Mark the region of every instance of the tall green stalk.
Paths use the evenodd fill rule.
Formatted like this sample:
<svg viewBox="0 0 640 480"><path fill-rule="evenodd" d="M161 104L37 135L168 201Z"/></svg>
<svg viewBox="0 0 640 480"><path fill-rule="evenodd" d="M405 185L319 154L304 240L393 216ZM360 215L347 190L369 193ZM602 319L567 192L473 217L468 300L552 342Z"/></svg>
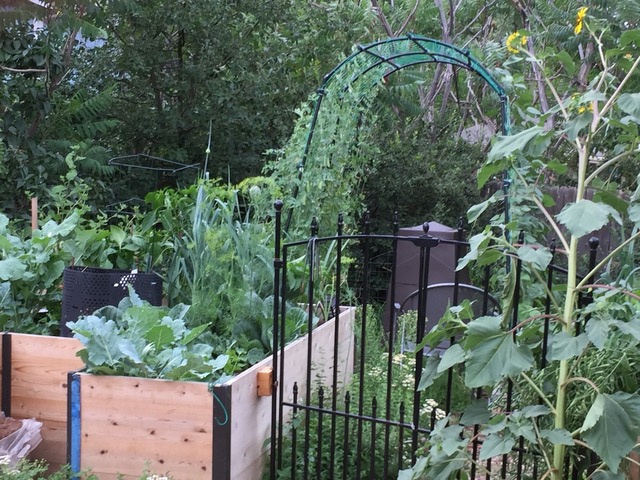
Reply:
<svg viewBox="0 0 640 480"><path fill-rule="evenodd" d="M578 152L578 162L576 203L584 200L586 190L594 176L587 176L587 170L592 140L598 131L602 120L612 107L622 93L622 88L638 66L640 59L637 59L626 75L598 112L598 104L594 102L595 106L592 120L586 136L582 141L578 138L574 141ZM563 332L570 334L575 334L573 320L575 315L577 290L578 237L571 235L567 255L568 260L567 291L563 311ZM565 429L567 398L567 387L569 382L570 360L561 360L558 369L558 376L556 404L555 429ZM566 445L555 444L553 455L553 469L551 473L553 480L561 480L564 471L566 452ZM603 68L601 79L596 88L606 90L604 80L609 72L609 68L599 37L597 41ZM593 272L589 272L585 278L589 278ZM625 157L619 156L615 158L619 160Z"/></svg>

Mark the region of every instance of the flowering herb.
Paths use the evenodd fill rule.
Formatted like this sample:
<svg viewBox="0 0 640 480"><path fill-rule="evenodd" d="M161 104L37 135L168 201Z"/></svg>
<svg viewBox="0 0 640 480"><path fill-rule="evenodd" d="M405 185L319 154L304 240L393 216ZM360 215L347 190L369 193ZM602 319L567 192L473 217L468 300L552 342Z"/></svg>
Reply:
<svg viewBox="0 0 640 480"><path fill-rule="evenodd" d="M514 32L509 35L506 42L507 50L512 53L517 53L520 51L520 47L522 47L526 45L528 37L524 35L522 35L518 32Z"/></svg>

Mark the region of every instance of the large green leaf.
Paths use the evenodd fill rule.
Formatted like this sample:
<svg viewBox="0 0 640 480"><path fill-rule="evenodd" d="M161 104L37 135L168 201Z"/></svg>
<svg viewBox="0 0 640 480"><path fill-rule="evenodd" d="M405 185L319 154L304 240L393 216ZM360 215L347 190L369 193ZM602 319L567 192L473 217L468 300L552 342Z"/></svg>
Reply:
<svg viewBox="0 0 640 480"><path fill-rule="evenodd" d="M546 439L550 442L555 445L564 445L571 446L575 444L570 432L566 430L562 429L552 429L554 430L543 429L540 433L541 437Z"/></svg>
<svg viewBox="0 0 640 480"><path fill-rule="evenodd" d="M42 276L43 286L46 288L50 287L52 284L60 279L63 273L65 268L65 264L61 259L52 263L49 267L46 276Z"/></svg>
<svg viewBox="0 0 640 480"><path fill-rule="evenodd" d="M563 130L566 134L568 139L572 142L579 136L581 131L586 127L590 125L593 119L593 114L588 111L580 115L575 116L570 120L565 123L565 127Z"/></svg>
<svg viewBox="0 0 640 480"><path fill-rule="evenodd" d="M566 332L560 332L551 336L549 348L547 355L547 360L551 361L562 360L566 360L577 357L589 345L589 339L584 332L577 336L574 336Z"/></svg>
<svg viewBox="0 0 640 480"><path fill-rule="evenodd" d="M138 367L144 367L144 362L141 354L133 341L128 339L121 339L119 342L119 348L125 359L133 363Z"/></svg>
<svg viewBox="0 0 640 480"><path fill-rule="evenodd" d="M567 52L563 50L559 52L555 55L558 60L562 63L565 69L570 76L574 76L573 75L576 69L576 66L571 55Z"/></svg>
<svg viewBox="0 0 640 480"><path fill-rule="evenodd" d="M640 93L626 93L621 95L618 100L618 105L620 109L626 113L634 118L636 122L640 122Z"/></svg>
<svg viewBox="0 0 640 480"><path fill-rule="evenodd" d="M418 390L423 390L431 386L434 382L440 375L438 372L438 366L440 362L440 357L435 353L434 353L428 357L427 362L422 372L420 381L418 386Z"/></svg>
<svg viewBox="0 0 640 480"><path fill-rule="evenodd" d="M201 325L194 328L189 332L180 340L180 344L185 345L189 344L211 326L207 323L202 325Z"/></svg>
<svg viewBox="0 0 640 480"><path fill-rule="evenodd" d="M165 325L157 325L148 331L144 338L150 343L154 344L156 349L160 350L164 347L176 341L173 330L169 326Z"/></svg>
<svg viewBox="0 0 640 480"><path fill-rule="evenodd" d="M640 318L633 318L627 322L616 320L613 323L619 330L634 337L636 340L640 341Z"/></svg>
<svg viewBox="0 0 640 480"><path fill-rule="evenodd" d="M5 236L0 234L0 251L4 251L5 256L6 252L12 249L12 244L10 240Z"/></svg>
<svg viewBox="0 0 640 480"><path fill-rule="evenodd" d="M423 479L428 478L431 480L449 480L452 478L456 478L456 474L465 466L466 460L465 456L459 451L454 455L449 455L443 450L438 452L431 454L431 463L425 475L417 478Z"/></svg>
<svg viewBox="0 0 640 480"><path fill-rule="evenodd" d="M14 257L10 257L0 261L0 280L7 281L14 281L24 279L27 275L27 266L25 263Z"/></svg>
<svg viewBox="0 0 640 480"><path fill-rule="evenodd" d="M465 349L469 350L473 348L485 339L502 333L501 318L494 316L482 316L468 323L467 328L468 335L465 341Z"/></svg>
<svg viewBox="0 0 640 480"><path fill-rule="evenodd" d="M581 237L599 229L606 225L611 217L620 223L622 222L617 211L610 206L603 203L597 203L584 199L577 202L569 204L556 216L560 223L567 227L571 234L577 237Z"/></svg>
<svg viewBox="0 0 640 480"><path fill-rule="evenodd" d="M115 225L111 225L110 227L111 239L121 248L127 237L127 233L121 228Z"/></svg>
<svg viewBox="0 0 640 480"><path fill-rule="evenodd" d="M143 305L141 306L129 307L124 312L120 312L118 317L122 318L123 323L127 323L129 331L132 336L136 336L144 338L148 335L149 331L159 324L164 310L148 305ZM100 313L108 318L115 318L111 316L107 316L107 313L101 309Z"/></svg>
<svg viewBox="0 0 640 480"><path fill-rule="evenodd" d="M640 396L636 394L626 394L622 393L606 394L600 393L588 412L581 429L583 438L600 458L604 461L614 474L617 473L621 461L635 446L640 429Z"/></svg>
<svg viewBox="0 0 640 480"><path fill-rule="evenodd" d="M516 440L513 436L495 433L487 436L484 442L483 442L479 457L481 461L505 454L510 452L513 447L515 446Z"/></svg>
<svg viewBox="0 0 640 480"><path fill-rule="evenodd" d="M478 204L472 206L468 209L467 214L467 222L471 223L475 222L490 206L500 200L500 197L495 194L486 200Z"/></svg>
<svg viewBox="0 0 640 480"><path fill-rule="evenodd" d="M549 249L545 247L535 248L525 245L518 248L518 257L524 262L530 263L539 270L543 270L547 268L553 257Z"/></svg>
<svg viewBox="0 0 640 480"><path fill-rule="evenodd" d="M596 471L590 478L593 480L624 480L627 478L624 472L620 471L616 473L609 471Z"/></svg>
<svg viewBox="0 0 640 480"><path fill-rule="evenodd" d="M493 237L492 233L489 229L485 229L485 231L475 235L469 240L469 250L465 256L459 260L456 269L457 271L461 270L471 261L478 259L478 257L490 243Z"/></svg>
<svg viewBox="0 0 640 480"><path fill-rule="evenodd" d="M488 155L488 160L493 161L502 159L517 152L528 153L532 155L538 154L544 151L550 140L550 137L543 127L535 126L516 134L504 136L501 135L497 136L497 140L493 145Z"/></svg>
<svg viewBox="0 0 640 480"><path fill-rule="evenodd" d="M71 215L58 224L52 220L48 222L42 226L41 231L43 237L52 237L65 236L70 234L76 226L78 222L79 218L79 214L76 210Z"/></svg>
<svg viewBox="0 0 640 480"><path fill-rule="evenodd" d="M611 327L613 323L610 319L604 318L592 318L587 322L585 330L588 338L599 350L603 348L607 339Z"/></svg>
<svg viewBox="0 0 640 480"><path fill-rule="evenodd" d="M640 29L635 29L627 30L623 32L620 36L619 43L621 47L625 47L632 44L636 44L640 43Z"/></svg>
<svg viewBox="0 0 640 480"><path fill-rule="evenodd" d="M492 415L488 408L488 400L480 398L472 401L465 409L460 421L461 425L466 425L483 424L487 422L491 419Z"/></svg>
<svg viewBox="0 0 640 480"><path fill-rule="evenodd" d="M526 418L534 418L540 416L548 415L551 411L549 407L545 405L531 405L524 407L521 411L522 415Z"/></svg>
<svg viewBox="0 0 640 480"><path fill-rule="evenodd" d="M123 356L119 343L119 330L115 322L91 315L87 317L81 318L76 322L70 322L69 327L75 332L80 332L85 338L84 343L88 353L88 367L90 372L93 366L99 366L104 365L110 367L114 367Z"/></svg>
<svg viewBox="0 0 640 480"><path fill-rule="evenodd" d="M640 223L640 204L634 204L629 207L628 211L629 219L633 222L638 226Z"/></svg>
<svg viewBox="0 0 640 480"><path fill-rule="evenodd" d="M445 351L439 364L437 368L437 372L441 373L453 366L464 362L466 355L464 349L458 344L454 344Z"/></svg>
<svg viewBox="0 0 640 480"><path fill-rule="evenodd" d="M486 163L482 166L477 175L477 184L478 188L483 187L486 182L497 174L501 174L507 167L509 162L505 159L500 159L502 160L498 160Z"/></svg>
<svg viewBox="0 0 640 480"><path fill-rule="evenodd" d="M467 387L472 388L493 385L506 376L514 376L531 368L534 362L533 355L529 348L523 345L516 345L511 332L499 332L484 339L468 352L465 376L465 383Z"/></svg>
<svg viewBox="0 0 640 480"><path fill-rule="evenodd" d="M622 198L617 191L602 190L595 193L593 197L593 201L606 204L612 207L621 214L623 214L628 210L629 202Z"/></svg>
<svg viewBox="0 0 640 480"><path fill-rule="evenodd" d="M426 457L422 457L417 460L415 465L407 469L401 470L398 473L398 480L418 480L424 477L424 472L427 468L428 460Z"/></svg>

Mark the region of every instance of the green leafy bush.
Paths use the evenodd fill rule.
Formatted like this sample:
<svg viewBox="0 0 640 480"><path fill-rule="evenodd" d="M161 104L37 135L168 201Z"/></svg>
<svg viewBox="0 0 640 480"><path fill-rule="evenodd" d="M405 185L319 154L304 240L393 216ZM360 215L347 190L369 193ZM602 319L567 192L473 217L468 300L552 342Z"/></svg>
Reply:
<svg viewBox="0 0 640 480"><path fill-rule="evenodd" d="M4 479L9 478L13 480L99 480L97 476L89 472L74 473L69 465L64 465L53 473L45 461L39 460L34 461L26 459L20 460L16 465L10 466L8 457L0 457L0 478ZM138 480L172 480L172 476L154 474L145 469Z"/></svg>
<svg viewBox="0 0 640 480"><path fill-rule="evenodd" d="M36 331L40 332L44 322L46 331L55 330L52 315L60 310L61 291L59 282L66 264L71 259L62 247L62 242L70 237L78 221L78 214L73 214L60 223L49 221L32 233L31 238L23 239L13 229L5 215L0 214L0 329L32 333ZM40 321L42 315L50 320Z"/></svg>
<svg viewBox="0 0 640 480"><path fill-rule="evenodd" d="M204 343L197 343L198 338L208 327L207 323L193 329L186 328L185 315L189 307L181 304L171 308L152 306L140 299L131 289L130 296L122 300L117 307L104 307L93 314L68 323L69 327L86 347L78 353L86 364L88 373L186 380L214 381L219 377L228 360L227 355L220 355L213 359L213 347Z"/></svg>

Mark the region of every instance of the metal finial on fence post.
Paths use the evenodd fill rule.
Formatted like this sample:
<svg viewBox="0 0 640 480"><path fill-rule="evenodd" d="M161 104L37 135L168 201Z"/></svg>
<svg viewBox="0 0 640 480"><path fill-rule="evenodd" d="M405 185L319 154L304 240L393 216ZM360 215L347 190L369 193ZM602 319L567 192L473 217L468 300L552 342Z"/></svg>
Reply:
<svg viewBox="0 0 640 480"><path fill-rule="evenodd" d="M397 211L394 211L393 216L393 234L394 236L398 235L399 229L399 215Z"/></svg>
<svg viewBox="0 0 640 480"><path fill-rule="evenodd" d="M337 232L338 236L340 236L343 234L344 220L343 214L341 211L338 215Z"/></svg>
<svg viewBox="0 0 640 480"><path fill-rule="evenodd" d="M370 233L370 212L371 211L367 210L364 215L363 223L364 227L364 234L367 235Z"/></svg>

